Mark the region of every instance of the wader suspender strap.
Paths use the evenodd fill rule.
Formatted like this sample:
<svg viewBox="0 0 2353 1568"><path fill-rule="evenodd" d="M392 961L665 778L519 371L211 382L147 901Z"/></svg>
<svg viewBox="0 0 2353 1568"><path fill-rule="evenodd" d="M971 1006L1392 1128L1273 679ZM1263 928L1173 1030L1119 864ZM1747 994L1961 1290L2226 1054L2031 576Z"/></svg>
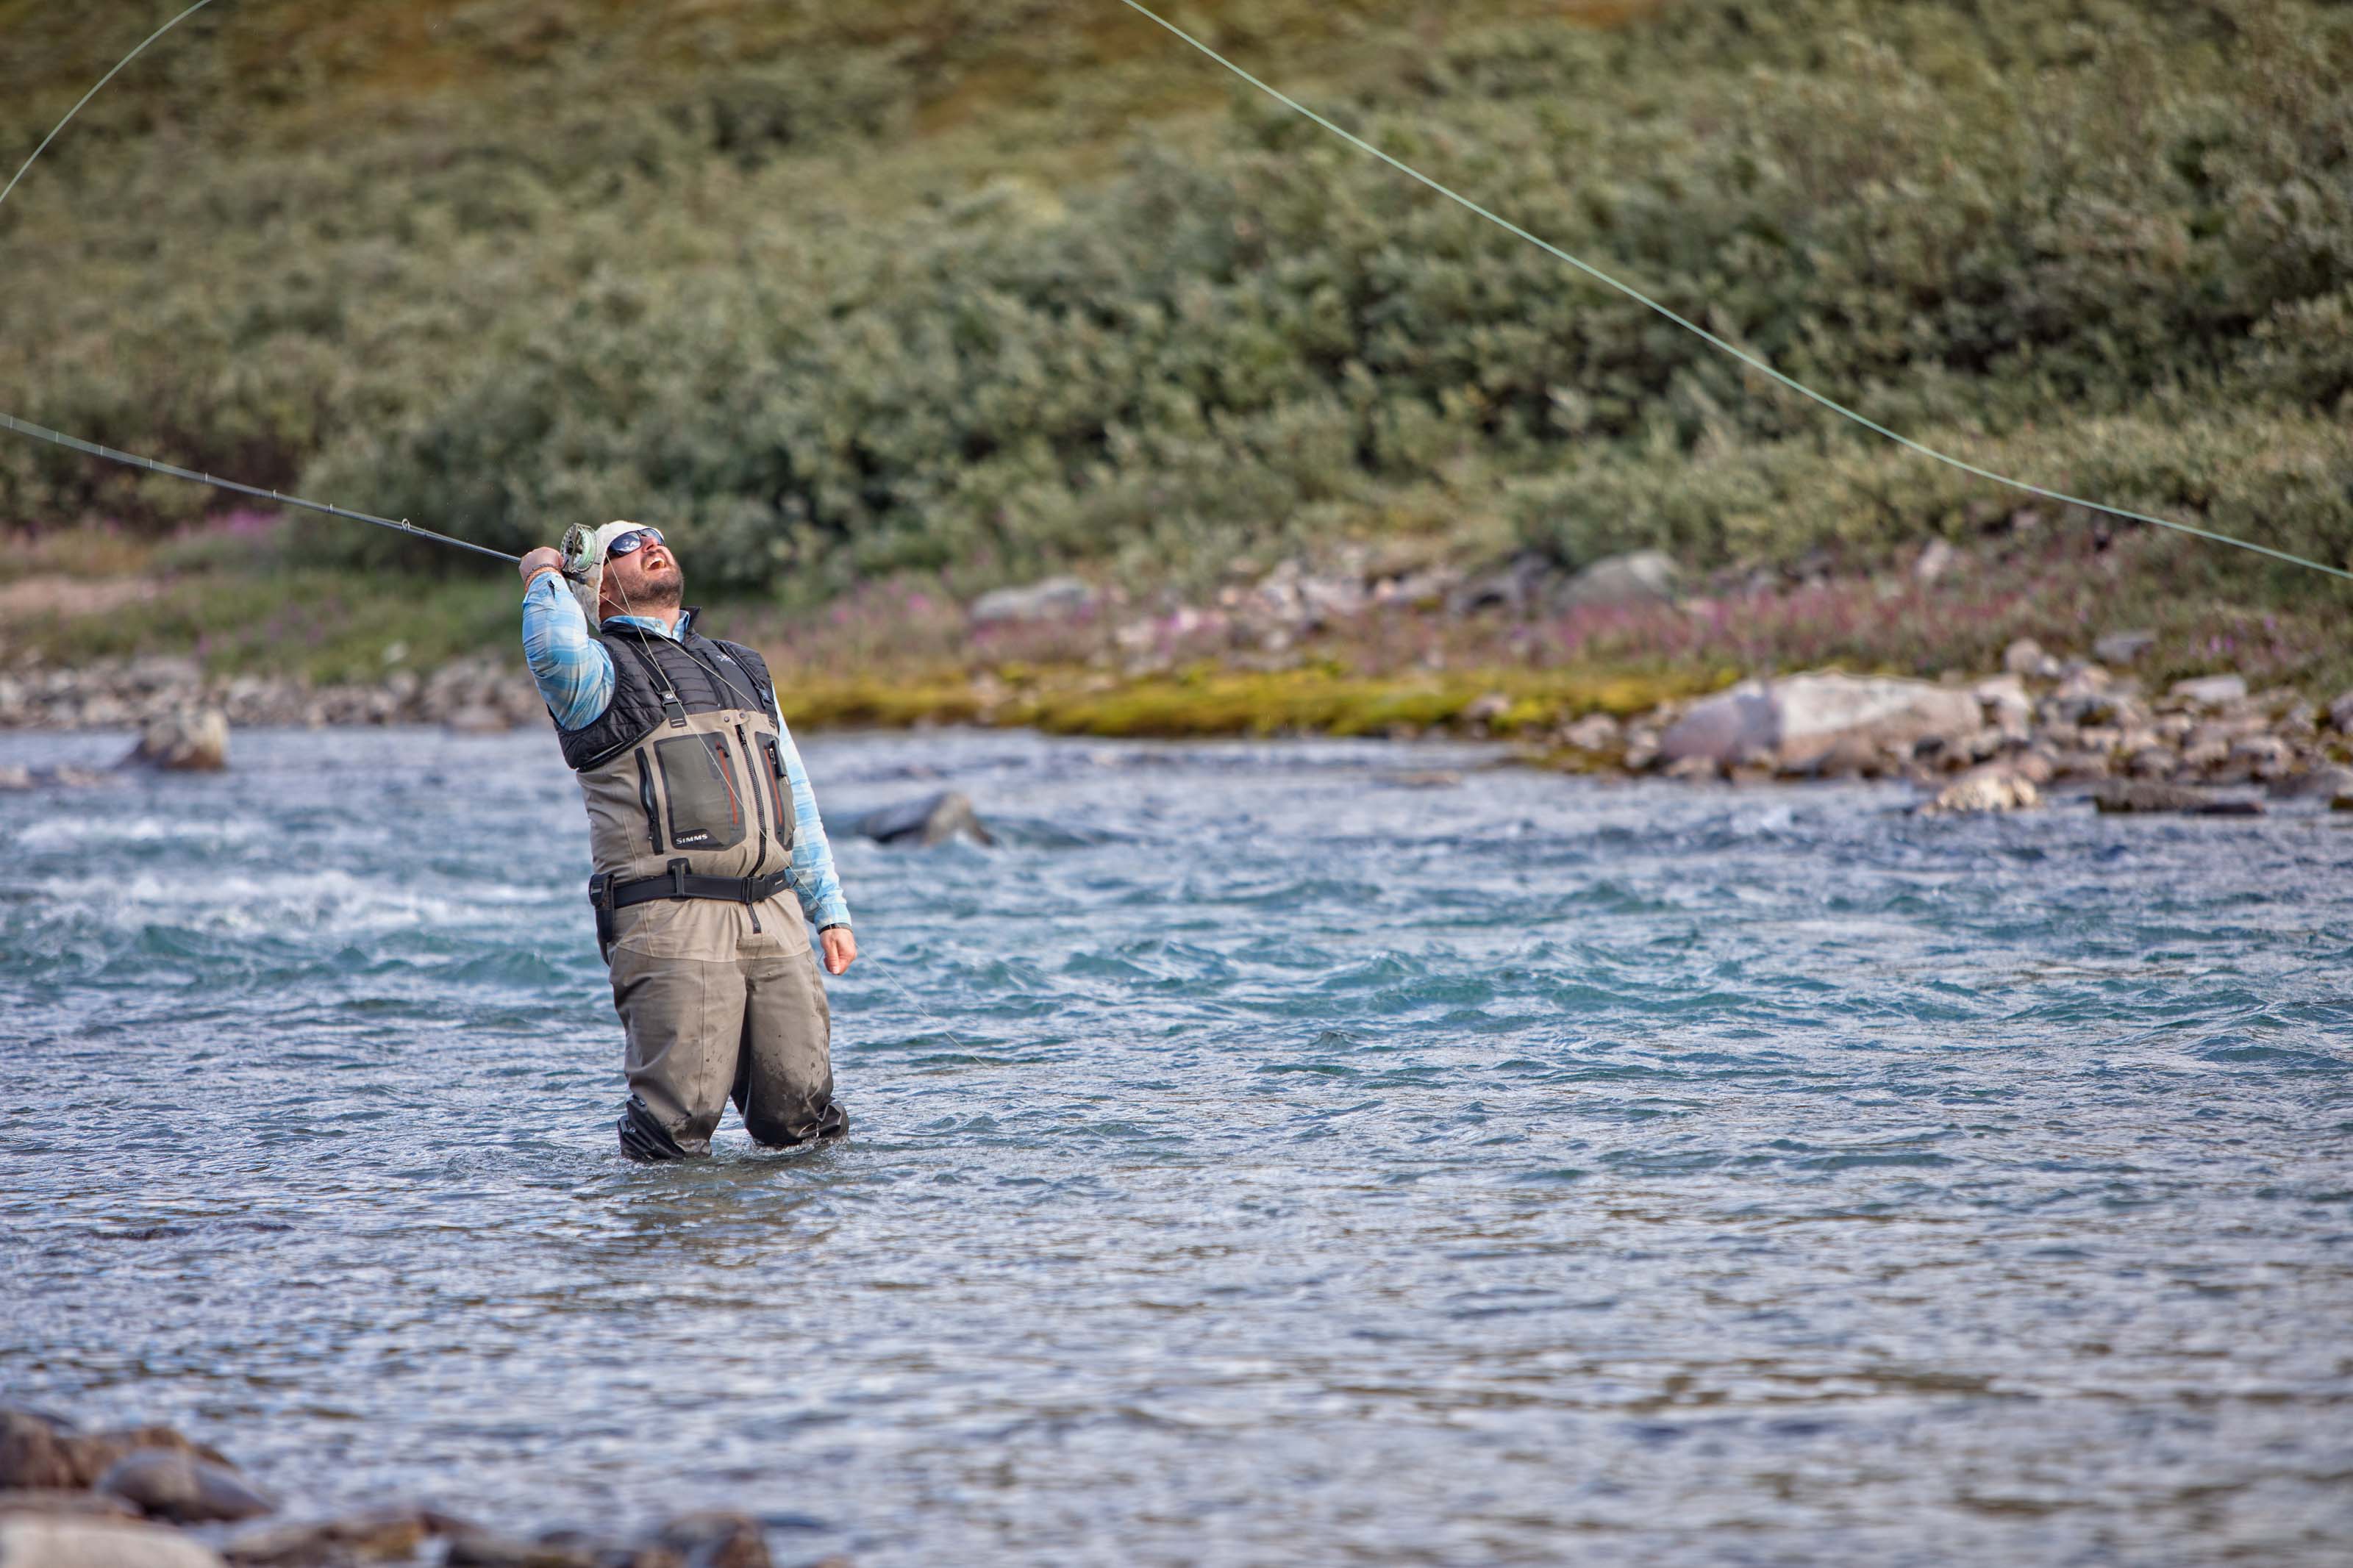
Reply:
<svg viewBox="0 0 2353 1568"><path fill-rule="evenodd" d="M670 726L679 728L686 728L687 719L683 704L657 659L647 650L639 635L626 638L627 644L644 667L655 686Z"/></svg>

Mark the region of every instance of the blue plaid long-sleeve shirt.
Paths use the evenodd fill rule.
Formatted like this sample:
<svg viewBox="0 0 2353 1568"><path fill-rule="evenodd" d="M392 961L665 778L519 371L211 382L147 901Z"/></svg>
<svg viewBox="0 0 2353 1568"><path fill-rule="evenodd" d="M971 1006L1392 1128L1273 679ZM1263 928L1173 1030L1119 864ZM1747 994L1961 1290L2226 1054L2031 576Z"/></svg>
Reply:
<svg viewBox="0 0 2353 1568"><path fill-rule="evenodd" d="M610 653L590 633L585 614L558 574L551 572L535 576L523 595L522 640L526 659L540 691L560 726L577 730L599 718L612 700L615 679ZM814 792L779 705L775 710L786 773L792 794L797 826L792 857L793 882L807 918L820 930L852 924ZM677 632L656 617L617 616L608 620L675 638ZM684 629L688 616L681 615L678 627Z"/></svg>

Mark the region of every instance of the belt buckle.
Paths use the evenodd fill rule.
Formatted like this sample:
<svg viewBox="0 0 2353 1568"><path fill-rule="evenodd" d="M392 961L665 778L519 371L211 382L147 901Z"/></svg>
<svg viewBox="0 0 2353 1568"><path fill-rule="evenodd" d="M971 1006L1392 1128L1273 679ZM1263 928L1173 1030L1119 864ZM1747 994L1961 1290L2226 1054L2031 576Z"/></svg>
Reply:
<svg viewBox="0 0 2353 1568"><path fill-rule="evenodd" d="M690 897L687 887L690 862L684 858L676 858L668 862L667 870L671 881L672 890L670 898L682 901Z"/></svg>

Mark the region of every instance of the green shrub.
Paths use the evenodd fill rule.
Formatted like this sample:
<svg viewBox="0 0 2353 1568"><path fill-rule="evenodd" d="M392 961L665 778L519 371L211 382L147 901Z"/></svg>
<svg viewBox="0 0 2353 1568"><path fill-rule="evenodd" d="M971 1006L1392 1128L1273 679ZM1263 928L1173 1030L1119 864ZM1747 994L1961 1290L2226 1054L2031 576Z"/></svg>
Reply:
<svg viewBox="0 0 2353 1568"><path fill-rule="evenodd" d="M1655 545L1690 560L1771 563L1812 556L1827 565L1870 567L1895 542L1940 536L1960 540L2005 526L2015 512L2101 529L2114 525L2089 513L1986 484L1886 444L1859 439L1750 441L1719 433L1677 461L1606 447L1563 471L1513 485L1514 516L1524 542L1572 566L1622 550ZM2333 416L2201 408L2173 401L2127 416L2073 419L1987 441L1961 430L1923 431L1922 439L1961 458L2052 489L2161 516L2198 519L2212 531L2353 569L2353 436ZM2216 563L2291 588L2300 569L2257 565L2252 557Z"/></svg>
<svg viewBox="0 0 2353 1568"><path fill-rule="evenodd" d="M376 98L348 131L178 141L162 127L240 79L221 66L244 21L216 20L170 71L0 215L0 247L41 257L0 310L0 383L23 388L21 413L114 443L521 548L580 518L649 517L673 527L703 581L808 598L902 570L962 587L1081 562L1138 576L1205 574L1234 552L1365 531L1435 492L1473 515L1509 509L1526 541L1568 560L1654 543L1703 565L1874 556L2009 515L2013 496L1861 437L1651 313L1251 96L1236 97L1212 133L1142 131L1114 168L1078 180L1145 91L1227 92L1190 53L1053 0L1008 17L967 1L892 6L856 26L814 8L718 7L691 37L495 0L434 47L492 74L489 90ZM1282 3L1209 17L1281 60L1353 28L1337 86L1310 93L1385 146L1868 415L2008 472L2341 562L2352 550L2345 417L2353 373L2353 10L2312 0L2125 5L2119 0L1794 0L1778 6L1688 0L1606 32L1466 6L1433 48L1390 7ZM175 523L208 501L51 452L0 447L0 517ZM269 82L297 108L384 63L309 30ZM317 561L415 559L401 540L328 524L301 534Z"/></svg>

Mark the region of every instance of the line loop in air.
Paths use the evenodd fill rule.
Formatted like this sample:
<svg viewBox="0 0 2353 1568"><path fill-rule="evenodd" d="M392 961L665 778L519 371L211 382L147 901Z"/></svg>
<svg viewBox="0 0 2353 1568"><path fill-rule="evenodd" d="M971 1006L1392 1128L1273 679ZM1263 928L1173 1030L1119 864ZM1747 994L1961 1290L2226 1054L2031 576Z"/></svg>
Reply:
<svg viewBox="0 0 2353 1568"><path fill-rule="evenodd" d="M1134 0L1118 0L1246 83L1359 150L1467 210L1566 263L1601 284L1635 301L1777 383L1898 446L1972 476L2034 496L2179 532L2353 582L2353 571L2186 523L2065 493L1995 472L1905 436L1808 386L1600 268L1556 246L1409 165L1247 71L1198 38Z"/></svg>
<svg viewBox="0 0 2353 1568"><path fill-rule="evenodd" d="M0 428L74 449L106 460L296 508L371 524L507 562L519 562L519 556L415 525L405 519L396 520L315 501L196 471L91 442L0 412ZM5 204L26 172L91 99L148 47L212 1L196 0L142 40L111 68L69 110L22 163L0 194L0 204Z"/></svg>
<svg viewBox="0 0 2353 1568"><path fill-rule="evenodd" d="M414 525L406 519L396 520L301 498L196 471L85 440L0 412L0 427L118 463L292 507L367 523L512 563L520 561L520 556Z"/></svg>

